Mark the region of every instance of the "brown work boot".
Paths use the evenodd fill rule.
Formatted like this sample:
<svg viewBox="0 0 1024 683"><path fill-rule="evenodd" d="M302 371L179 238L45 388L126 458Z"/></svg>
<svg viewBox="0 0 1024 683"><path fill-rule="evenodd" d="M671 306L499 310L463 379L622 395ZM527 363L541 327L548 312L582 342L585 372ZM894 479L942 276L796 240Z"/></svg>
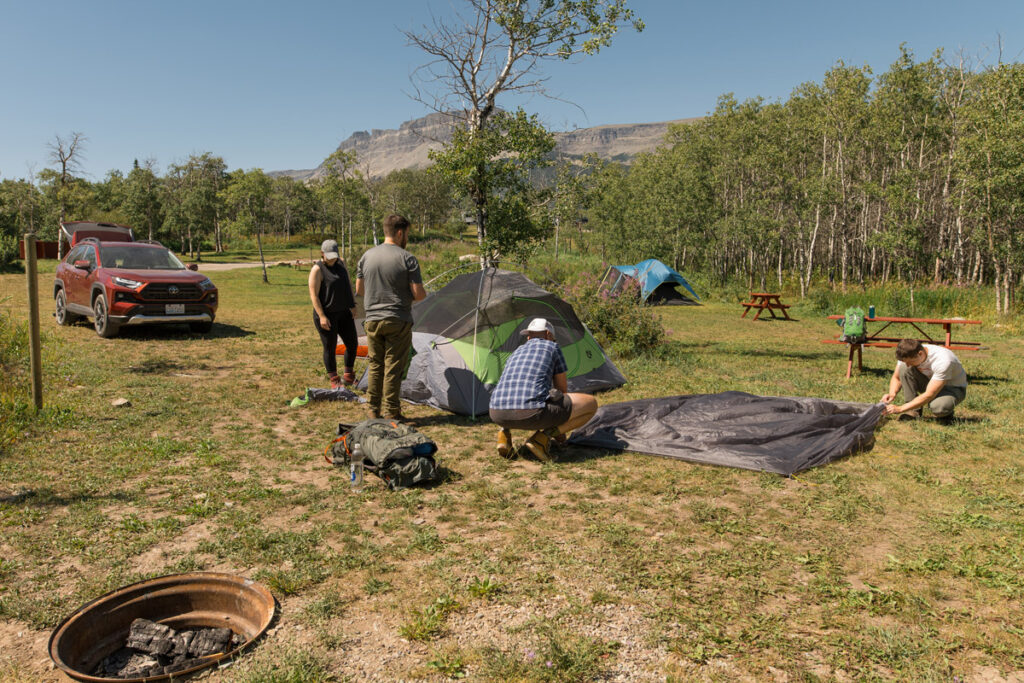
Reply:
<svg viewBox="0 0 1024 683"><path fill-rule="evenodd" d="M342 380L336 372L328 373L328 378L330 382L331 389L339 389L343 387Z"/></svg>
<svg viewBox="0 0 1024 683"><path fill-rule="evenodd" d="M542 431L535 431L524 444L525 448L537 458L543 462L553 462L554 458L549 450L550 437Z"/></svg>
<svg viewBox="0 0 1024 683"><path fill-rule="evenodd" d="M355 384L356 378L354 373L353 368L345 368L344 373L341 378L345 386L349 386Z"/></svg>
<svg viewBox="0 0 1024 683"><path fill-rule="evenodd" d="M504 458L511 458L513 453L513 447L511 431L503 427L499 432L497 442L497 450L499 455Z"/></svg>

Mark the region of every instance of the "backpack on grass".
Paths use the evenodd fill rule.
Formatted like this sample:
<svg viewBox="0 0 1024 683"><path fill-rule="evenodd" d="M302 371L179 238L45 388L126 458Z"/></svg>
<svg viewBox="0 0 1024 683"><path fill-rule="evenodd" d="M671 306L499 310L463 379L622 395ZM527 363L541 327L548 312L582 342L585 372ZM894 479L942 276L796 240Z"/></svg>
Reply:
<svg viewBox="0 0 1024 683"><path fill-rule="evenodd" d="M865 312L859 307L850 307L845 312L843 322L843 334L840 338L840 341L852 344L863 344L866 340Z"/></svg>
<svg viewBox="0 0 1024 683"><path fill-rule="evenodd" d="M411 426L385 419L369 419L354 425L338 424L338 436L329 447L332 456L331 463L338 465L347 465L351 460L353 447L358 443L364 455L364 469L375 474L387 483L391 490L399 490L413 485L437 481L442 478L433 456L438 449L432 440Z"/></svg>

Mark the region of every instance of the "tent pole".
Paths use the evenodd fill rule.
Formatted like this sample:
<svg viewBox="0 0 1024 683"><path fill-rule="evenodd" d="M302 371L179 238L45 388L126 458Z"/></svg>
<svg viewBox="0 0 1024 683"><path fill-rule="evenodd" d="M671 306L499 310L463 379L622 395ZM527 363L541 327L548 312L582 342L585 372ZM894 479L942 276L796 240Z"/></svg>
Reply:
<svg viewBox="0 0 1024 683"><path fill-rule="evenodd" d="M473 366L470 372L475 375L475 371L477 359L477 337L479 316L483 284L486 274L482 272L478 289L478 295L476 303L474 319L473 346ZM475 405L476 383L472 383L471 396L472 409L473 413L472 418L475 422L476 417L475 412Z"/></svg>

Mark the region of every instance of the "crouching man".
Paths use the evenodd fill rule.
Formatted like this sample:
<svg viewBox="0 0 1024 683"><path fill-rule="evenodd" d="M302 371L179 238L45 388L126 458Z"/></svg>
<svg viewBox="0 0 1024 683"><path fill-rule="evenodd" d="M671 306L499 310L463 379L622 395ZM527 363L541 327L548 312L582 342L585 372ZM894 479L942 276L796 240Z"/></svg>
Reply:
<svg viewBox="0 0 1024 683"><path fill-rule="evenodd" d="M896 351L897 364L891 378L888 391L880 400L887 405L886 414L906 414L916 417L920 416L921 407L927 405L933 414L944 421L951 421L955 406L965 399L967 386L967 378L964 368L954 353L946 347L922 343L913 339L903 339L897 344ZM900 406L891 404L902 387L905 402Z"/></svg>
<svg viewBox="0 0 1024 683"><path fill-rule="evenodd" d="M528 340L511 354L490 399L489 410L491 420L502 428L498 436L498 453L507 458L512 451L511 429L534 430L524 445L527 450L542 461L553 461L549 448L551 439L563 443L569 431L585 425L597 411L597 400L590 395L579 393L568 393L566 360L555 341L553 325L544 318L534 318L523 333Z"/></svg>

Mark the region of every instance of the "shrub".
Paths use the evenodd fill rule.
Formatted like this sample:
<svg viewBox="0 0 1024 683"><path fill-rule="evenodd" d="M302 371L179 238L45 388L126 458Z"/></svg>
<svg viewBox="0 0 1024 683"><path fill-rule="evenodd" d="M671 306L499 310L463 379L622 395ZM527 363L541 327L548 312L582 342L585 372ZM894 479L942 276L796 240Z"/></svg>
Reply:
<svg viewBox="0 0 1024 683"><path fill-rule="evenodd" d="M649 308L640 303L639 285L632 281L614 295L599 289L599 279L585 271L572 283L562 288L561 296L572 305L580 318L588 327L602 346L623 357L640 355L656 349L664 340L665 331L660 321Z"/></svg>
<svg viewBox="0 0 1024 683"><path fill-rule="evenodd" d="M18 244L19 240L14 236L0 234L0 272L8 272L17 270L19 250Z"/></svg>

